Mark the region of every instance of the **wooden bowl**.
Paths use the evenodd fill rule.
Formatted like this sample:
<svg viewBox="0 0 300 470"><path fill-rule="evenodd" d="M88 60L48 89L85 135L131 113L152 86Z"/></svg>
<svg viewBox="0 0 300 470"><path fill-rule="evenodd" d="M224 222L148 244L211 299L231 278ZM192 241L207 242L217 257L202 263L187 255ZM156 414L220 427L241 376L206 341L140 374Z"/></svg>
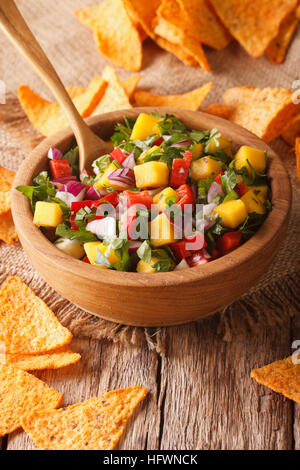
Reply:
<svg viewBox="0 0 300 470"><path fill-rule="evenodd" d="M12 192L12 209L14 221L22 244L33 265L45 280L60 294L83 309L102 318L123 324L141 326L161 326L181 324L202 318L222 309L237 299L256 283L259 278L267 269L277 252L286 233L291 202L291 188L287 173L281 160L268 145L248 131L232 123L205 113L166 108L135 108L129 110L110 113L87 119L88 124L102 137L108 139L112 134L115 123L122 121L124 115L135 118L139 113L156 111L173 114L183 121L189 129L211 129L216 127L233 142L234 150L243 144L267 150L269 159L268 175L271 183L273 198L273 208L264 224L252 238L233 252L204 266L199 266L181 271L151 274L125 273L109 270L104 270L72 258L55 247L32 222L33 218L28 199L15 189ZM72 131L68 128L45 140L35 148L19 168L14 185L31 185L33 177L46 168L48 150L51 145L67 152L74 142Z"/></svg>

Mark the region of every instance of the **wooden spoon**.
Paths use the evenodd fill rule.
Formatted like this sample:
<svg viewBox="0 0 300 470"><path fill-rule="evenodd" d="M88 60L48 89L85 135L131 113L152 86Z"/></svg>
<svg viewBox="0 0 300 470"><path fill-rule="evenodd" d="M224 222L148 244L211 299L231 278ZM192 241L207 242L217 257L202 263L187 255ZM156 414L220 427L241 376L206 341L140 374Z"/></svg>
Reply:
<svg viewBox="0 0 300 470"><path fill-rule="evenodd" d="M27 25L20 12L15 4L14 0L0 0L0 26L12 42L33 67L51 91L64 111L70 123L72 129L76 138L79 149L79 160L80 172L85 168L89 168L93 160L100 156L111 152L113 148L112 144L101 139L89 128L78 112L54 68Z"/></svg>

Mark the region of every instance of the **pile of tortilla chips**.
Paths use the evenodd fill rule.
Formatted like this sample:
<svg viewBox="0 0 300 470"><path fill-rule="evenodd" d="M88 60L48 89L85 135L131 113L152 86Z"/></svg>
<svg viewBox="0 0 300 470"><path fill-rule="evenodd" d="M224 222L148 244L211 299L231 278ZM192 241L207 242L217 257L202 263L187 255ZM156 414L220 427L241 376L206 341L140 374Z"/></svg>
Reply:
<svg viewBox="0 0 300 470"><path fill-rule="evenodd" d="M0 436L6 435L21 427L32 437L36 444L45 449L56 449L109 450L114 448L123 432L128 420L139 403L148 394L145 388L138 386L109 392L101 398L93 398L86 402L53 412L55 408L59 407L63 399L63 395L26 371L32 370L55 369L74 364L79 361L80 355L71 351L68 345L73 337L70 331L61 325L54 314L42 300L36 296L19 277L11 277L0 291Z"/></svg>
<svg viewBox="0 0 300 470"><path fill-rule="evenodd" d="M198 64L206 71L211 70L203 49L203 45L219 50L224 49L234 37L252 57L259 57L265 53L268 59L276 65L282 62L300 18L299 0L270 0L266 3L259 0L121 0L105 0L100 5L74 11L77 19L93 31L97 47L102 54L114 63L130 71L136 72L142 68L143 54L142 44L147 36L153 40L162 48L172 53L187 65L194 66Z"/></svg>
<svg viewBox="0 0 300 470"><path fill-rule="evenodd" d="M14 172L5 168L0 166L0 240L12 245L18 240L18 238L13 221L11 213L10 197L10 193L15 174Z"/></svg>

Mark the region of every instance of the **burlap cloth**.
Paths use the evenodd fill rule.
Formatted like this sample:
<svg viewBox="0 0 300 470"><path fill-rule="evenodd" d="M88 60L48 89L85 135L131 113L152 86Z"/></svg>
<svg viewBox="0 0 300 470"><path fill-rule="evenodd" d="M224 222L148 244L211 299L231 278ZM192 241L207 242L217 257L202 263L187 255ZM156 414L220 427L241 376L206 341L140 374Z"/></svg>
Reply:
<svg viewBox="0 0 300 470"><path fill-rule="evenodd" d="M144 60L140 87L155 93L179 93L188 91L210 81L214 81L214 87L204 105L221 100L225 90L231 86L250 85L260 87L273 86L292 87L293 81L300 79L299 66L300 34L299 27L286 59L281 66L271 65L266 58L252 59L234 42L221 52L205 49L213 71L208 75L199 68L186 67L170 54L160 50L152 41L147 40L144 46ZM216 333L223 334L225 340L229 340L236 331L235 318L243 315L245 328L259 328L263 324L273 325L281 323L300 310L299 268L300 262L299 237L300 221L300 192L295 173L295 156L288 153L288 147L279 139L271 144L286 162L293 183L294 203L287 238L270 269L250 292L218 315L220 320ZM93 76L100 73L107 62L97 51L90 31L78 23L72 15L74 9L96 4L97 0L66 0L58 2L54 0L18 0L18 4L26 19L53 62L65 85L86 85ZM9 276L20 275L50 306L64 325L70 328L75 335L116 341L139 346L146 341L150 348L162 353L168 333L168 328L150 329L126 327L99 319L75 307L52 290L32 267L20 245L14 247L0 243L0 282L4 282ZM5 82L7 89L7 103L0 106L0 164L15 171L28 153L40 140L39 134L31 127L19 106L16 97L16 87L21 84L29 84L34 90L47 98L51 98L47 89L5 37L0 34L0 80ZM129 74L123 70L119 70L120 78L126 78ZM201 321L205 328L205 320Z"/></svg>

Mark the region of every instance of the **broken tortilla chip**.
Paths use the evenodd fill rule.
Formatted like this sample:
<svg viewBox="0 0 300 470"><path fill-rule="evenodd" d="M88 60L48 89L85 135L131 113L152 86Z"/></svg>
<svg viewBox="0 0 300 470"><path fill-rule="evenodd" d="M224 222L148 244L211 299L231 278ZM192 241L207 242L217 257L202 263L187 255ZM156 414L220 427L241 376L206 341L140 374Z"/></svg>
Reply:
<svg viewBox="0 0 300 470"><path fill-rule="evenodd" d="M295 145L296 161L297 177L300 182L300 137L297 137L296 140Z"/></svg>
<svg viewBox="0 0 300 470"><path fill-rule="evenodd" d="M163 0L160 7L157 12L157 16L153 23L156 35L162 37L172 43L177 44L188 54L194 57L201 67L206 71L210 71L210 67L207 60L200 41L199 38L195 37L189 33L189 24L190 20L183 9L180 6L176 0Z"/></svg>
<svg viewBox="0 0 300 470"><path fill-rule="evenodd" d="M230 121L234 122L251 131L266 142L269 142L280 135L288 122L290 122L295 114L299 113L300 105L293 104L293 94L289 89L279 88L267 88L261 89L248 86L238 87L227 90L224 95L224 102L231 110Z"/></svg>
<svg viewBox="0 0 300 470"><path fill-rule="evenodd" d="M185 109L194 110L194 111L198 110L204 100L210 91L214 83L210 82L201 87L185 94L179 95L156 95L143 91L137 91L135 94L135 101L137 106L160 106L165 106Z"/></svg>
<svg viewBox="0 0 300 470"><path fill-rule="evenodd" d="M283 130L281 136L290 146L294 147L296 138L299 136L300 138L300 114L299 114L291 121L287 128Z"/></svg>
<svg viewBox="0 0 300 470"><path fill-rule="evenodd" d="M52 369L56 369L61 368L77 363L81 358L80 354L74 352L67 346L65 346L52 352L40 355L20 354L10 354L0 353L0 363L5 363L10 364L22 370L27 371L39 370Z"/></svg>
<svg viewBox="0 0 300 470"><path fill-rule="evenodd" d="M140 71L142 64L142 43L140 34L127 12L123 4L122 0L105 0L96 10L92 9L82 10L77 10L74 15L86 25L94 30L94 34L97 46L99 50L103 55L116 64L130 71Z"/></svg>
<svg viewBox="0 0 300 470"><path fill-rule="evenodd" d="M3 191L10 191L11 188L15 177L15 172L12 171L1 166L0 167L0 190Z"/></svg>
<svg viewBox="0 0 300 470"><path fill-rule="evenodd" d="M42 412L36 411L30 412L22 417L22 426L25 431L34 441L36 445L45 450L111 450L115 448L122 434L129 419L138 405L145 397L147 393L145 388L138 386L108 392L102 398L93 398L83 403L79 403L64 409L44 411Z"/></svg>
<svg viewBox="0 0 300 470"><path fill-rule="evenodd" d="M58 407L61 403L63 399L63 395L54 389L49 387L43 382L32 375L27 373L8 364L0 364L0 436L10 433L17 429L21 426L21 419L22 415L34 410L46 410Z"/></svg>
<svg viewBox="0 0 300 470"><path fill-rule="evenodd" d="M41 299L35 295L33 291L18 277L12 277L6 283L0 291L0 341L4 342L6 354L41 354L61 347L69 343L72 338L71 332L60 324L55 315Z"/></svg>
<svg viewBox="0 0 300 470"><path fill-rule="evenodd" d="M18 241L18 237L14 224L11 212L9 209L7 212L4 212L0 214L0 240L1 240L8 244L13 245ZM0 323L1 325L1 321L0 319ZM0 336L1 338L1 334L0 332Z"/></svg>
<svg viewBox="0 0 300 470"><path fill-rule="evenodd" d="M214 115L220 117L224 119L229 119L230 115L230 109L228 106L216 103L213 103L206 108L201 110L203 112Z"/></svg>
<svg viewBox="0 0 300 470"><path fill-rule="evenodd" d="M266 54L271 63L278 64L283 62L288 48L299 21L300 15L300 7L297 9L292 11L282 22L277 36L271 42L266 50Z"/></svg>
<svg viewBox="0 0 300 470"><path fill-rule="evenodd" d="M117 74L114 68L110 66L106 66L102 75L103 79L108 83L106 90L103 97L93 112L92 116L104 113L118 110L123 109L127 109L132 107L130 103L127 95L121 83L118 78Z"/></svg>
<svg viewBox="0 0 300 470"><path fill-rule="evenodd" d="M268 387L274 391L281 394L298 403L300 403L300 364L294 364L292 355L284 360L277 361L258 369L251 371L251 377L254 378L260 384Z"/></svg>
<svg viewBox="0 0 300 470"><path fill-rule="evenodd" d="M271 42L278 34L281 23L291 11L297 7L298 0L269 0L265 3L260 0L209 0L223 23L227 27L229 31L252 57L261 57Z"/></svg>
<svg viewBox="0 0 300 470"><path fill-rule="evenodd" d="M157 36L154 41L162 48L176 56L176 57L184 63L189 66L195 66L197 65L197 61L194 57L187 53L177 45L172 43L165 39Z"/></svg>
<svg viewBox="0 0 300 470"><path fill-rule="evenodd" d="M18 94L19 100L27 116L36 129L38 129L44 136L49 136L63 129L69 125L69 121L58 103L54 103L44 99L37 95L27 86L23 85L18 88ZM83 117L87 117L92 113L104 94L107 84L102 78L98 76L93 78L84 92L74 97L73 101L81 116Z"/></svg>
<svg viewBox="0 0 300 470"><path fill-rule="evenodd" d="M231 39L231 37L221 23L213 10L205 0L163 0L157 12L158 17L156 21L158 21L158 27L154 28L156 33L175 43L184 41L184 37L191 37L199 43L205 44L220 50L227 46ZM159 30L159 24L162 19L167 23L165 30L162 35ZM170 34L168 36L168 26L169 24Z"/></svg>

